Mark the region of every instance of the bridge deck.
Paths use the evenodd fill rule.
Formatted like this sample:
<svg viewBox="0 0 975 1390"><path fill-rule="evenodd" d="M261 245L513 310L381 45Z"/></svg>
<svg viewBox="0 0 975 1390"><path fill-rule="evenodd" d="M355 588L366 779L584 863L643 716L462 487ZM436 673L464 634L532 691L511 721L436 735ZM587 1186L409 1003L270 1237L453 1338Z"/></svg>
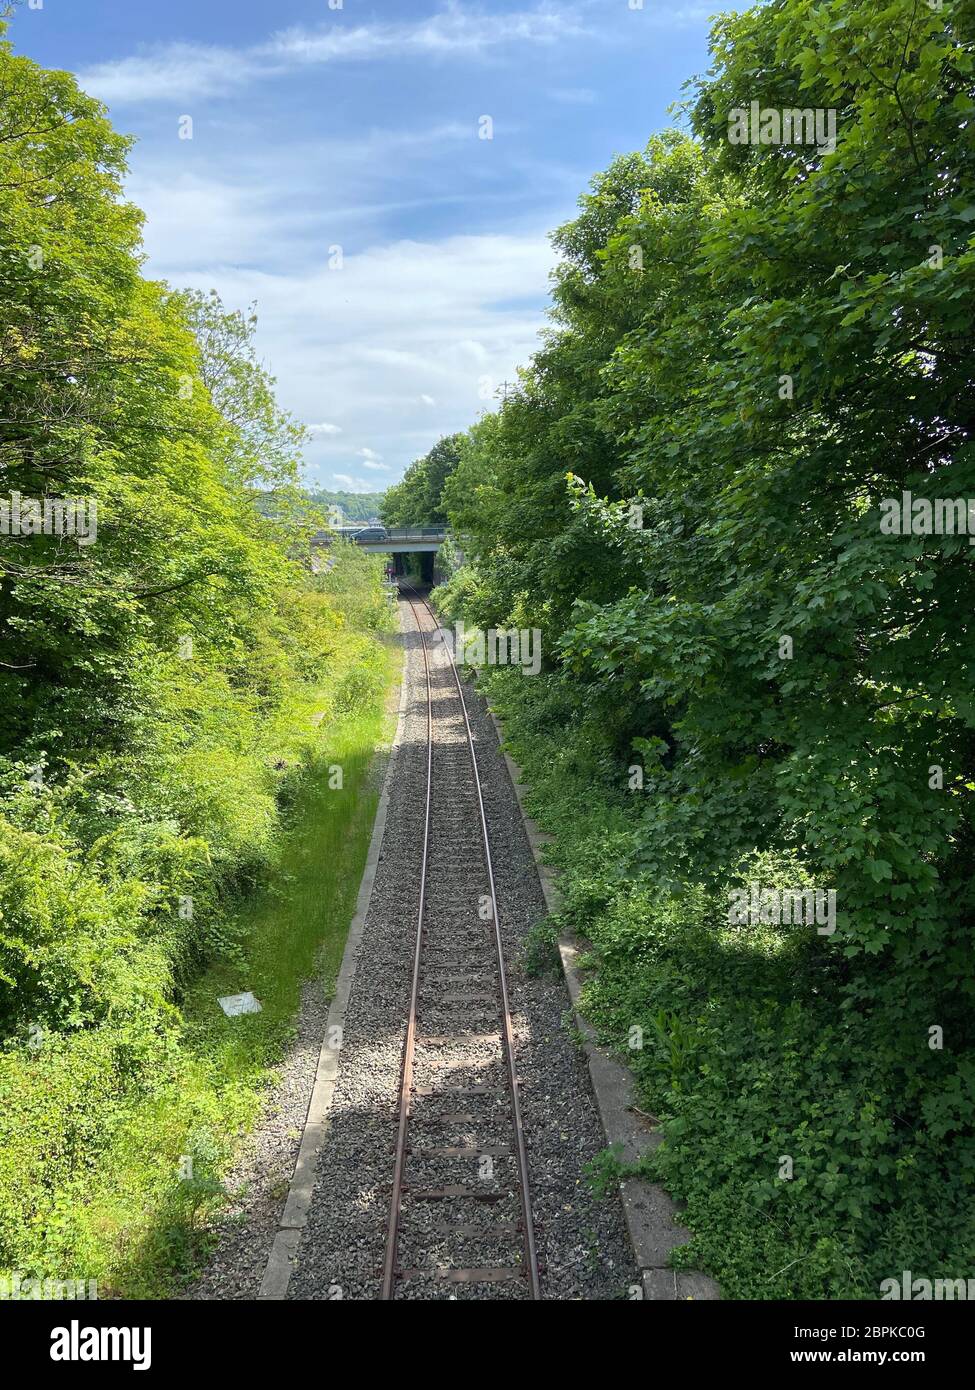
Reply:
<svg viewBox="0 0 975 1390"><path fill-rule="evenodd" d="M369 539L361 540L354 536L344 538L366 550L382 553L424 553L437 552L449 534L446 528L391 528L386 539ZM334 542L335 533L327 531L319 531L312 539L312 545L328 547Z"/></svg>

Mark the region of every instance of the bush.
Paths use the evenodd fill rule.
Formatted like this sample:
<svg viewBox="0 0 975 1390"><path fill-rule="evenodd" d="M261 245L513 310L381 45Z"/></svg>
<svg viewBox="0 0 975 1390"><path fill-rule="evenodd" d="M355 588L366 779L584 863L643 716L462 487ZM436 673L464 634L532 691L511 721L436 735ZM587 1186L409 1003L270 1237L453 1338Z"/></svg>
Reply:
<svg viewBox="0 0 975 1390"><path fill-rule="evenodd" d="M757 880L766 888L801 890L811 883L805 858L793 850L752 852L725 866L715 859L711 881L664 886L638 870L643 792L621 793L618 770L605 762L591 712L564 708L572 687L558 676L523 678L499 671L488 676L489 697L505 719L506 736L527 774L530 810L556 838L546 853L561 868L562 925L579 931L590 943L583 1005L601 1040L632 1065L642 1110L652 1115L664 1138L644 1169L687 1206L682 1218L694 1235L675 1255L678 1265L712 1272L729 1298L878 1298L881 1280L909 1267L935 1277L956 1277L969 1266L975 1237L973 1209L972 1055L927 1049L891 1033L889 1016L852 1008L843 987L849 965L814 927L728 921L732 891ZM540 964L549 932L540 931L530 959Z"/></svg>

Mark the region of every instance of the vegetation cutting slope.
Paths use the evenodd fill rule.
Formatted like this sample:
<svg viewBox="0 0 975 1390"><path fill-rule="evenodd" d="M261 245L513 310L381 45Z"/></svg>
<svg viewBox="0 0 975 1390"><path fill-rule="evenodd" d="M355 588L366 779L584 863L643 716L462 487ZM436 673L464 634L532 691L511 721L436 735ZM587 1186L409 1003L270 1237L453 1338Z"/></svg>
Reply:
<svg viewBox="0 0 975 1390"><path fill-rule="evenodd" d="M0 43L0 491L7 519L0 545L0 1267L28 1276L98 1278L110 1290L159 1290L186 1253L181 1239L240 1126L252 1113L260 1072L280 1045L283 1003L310 951L281 952L277 978L262 974L260 932L240 904L280 864L291 808L325 775L337 742L349 751L347 797L360 793L389 669L380 639L388 617L376 560L348 551L328 575L313 577L302 538L318 524L294 495L302 430L275 405L273 383L253 356L253 317L223 310L215 295L183 294L141 276L140 215L121 195L127 145L67 74L46 72ZM196 1045L219 1013L213 988L204 1007L187 1004L208 967L220 983L234 964L241 988L258 976L271 992L270 1026L239 1020L240 1055L220 1036L211 1048ZM91 526L83 539L43 520L43 505L78 499ZM343 822L350 836L349 878L366 826ZM259 489L275 491L274 521L258 514Z"/></svg>
<svg viewBox="0 0 975 1390"><path fill-rule="evenodd" d="M656 1163L676 1194L689 1198L696 1256L735 1293L878 1297L880 1279L907 1269L964 1278L973 1258L971 1188L975 1172L972 929L973 668L970 629L975 573L966 527L925 529L923 504L901 534L887 522L906 494L964 517L975 488L972 400L975 184L972 5L775 0L715 23L712 72L692 86L689 134L667 133L597 176L575 220L559 230L552 328L512 399L470 429L441 499L472 563L451 581L444 601L480 627L539 627L548 663L541 678L502 683L522 754L541 782L539 808L561 830L572 920L591 934L599 967L590 998L608 1036L631 1055L666 1138ZM729 919L734 889L835 892L836 930ZM809 108L836 122L835 149L825 142L732 143L728 130L754 104L759 112Z"/></svg>

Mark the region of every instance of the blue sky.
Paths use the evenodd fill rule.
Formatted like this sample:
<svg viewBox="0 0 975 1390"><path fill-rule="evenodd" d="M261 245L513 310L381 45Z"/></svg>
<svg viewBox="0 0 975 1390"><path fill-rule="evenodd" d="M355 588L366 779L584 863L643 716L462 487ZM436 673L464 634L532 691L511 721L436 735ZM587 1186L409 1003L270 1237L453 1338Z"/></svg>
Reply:
<svg viewBox="0 0 975 1390"><path fill-rule="evenodd" d="M258 301L260 353L277 377L281 402L315 431L306 454L309 482L361 491L384 488L442 434L464 428L494 404L493 391L530 357L542 327L553 255L546 234L568 218L593 174L664 126L685 79L706 69L708 20L721 0L541 0L46 0L35 10L23 0L9 32L16 49L48 67L67 69L108 106L115 126L137 137L127 192L146 212L147 271L180 286L215 287L233 308ZM181 119L192 117L192 139L180 139ZM493 139L478 138L486 115L493 122Z"/></svg>

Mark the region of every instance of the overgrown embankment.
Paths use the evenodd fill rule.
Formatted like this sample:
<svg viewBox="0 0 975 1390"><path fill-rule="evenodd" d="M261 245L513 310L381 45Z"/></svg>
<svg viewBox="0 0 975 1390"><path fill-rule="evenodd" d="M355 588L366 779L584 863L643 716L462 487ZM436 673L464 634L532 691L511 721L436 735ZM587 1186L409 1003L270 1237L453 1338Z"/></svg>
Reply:
<svg viewBox="0 0 975 1390"><path fill-rule="evenodd" d="M665 1137L654 1168L687 1207L694 1243L684 1257L717 1275L729 1296L880 1297L885 1278L967 1278L975 1245L975 974L972 967L975 723L970 625L975 595L972 327L975 296L972 7L829 0L775 0L715 21L712 70L693 86L689 132L667 132L596 177L575 220L558 230L552 330L501 408L452 442L437 507L446 512L468 561L440 597L449 615L480 629L538 629L544 674L493 681L565 873L569 918L595 945L589 1007L605 1038L628 1054ZM836 138L787 137L804 110L832 127ZM398 500L423 497L433 473L420 466Z"/></svg>
<svg viewBox="0 0 975 1390"><path fill-rule="evenodd" d="M219 1180L244 1132L259 1114L262 1092L289 1039L303 981L315 974L329 992L342 952L371 830L378 790L369 774L383 731L384 696L392 674L392 650L383 639L389 619L376 560L348 549L319 592L293 595L294 608L310 610L332 635L328 661L314 679L294 684L276 718L233 730L232 749L216 729L200 744L115 782L111 807L81 774L64 784L29 789L12 782L2 806L4 960L25 1006L12 1019L0 1059L0 1265L24 1277L95 1278L103 1294L143 1297L171 1292L199 1260L201 1219L222 1199ZM217 997L252 990L264 1008L259 1014L227 1019Z"/></svg>
<svg viewBox="0 0 975 1390"><path fill-rule="evenodd" d="M585 1008L601 1039L633 1067L641 1106L666 1137L645 1171L688 1205L682 1218L695 1236L675 1257L680 1267L704 1269L720 1280L724 1297L762 1299L876 1298L890 1272L908 1269L955 1277L970 1264L975 1234L964 1171L954 1166L955 1143L937 1127L917 1122L916 1107L932 1095L919 1068L911 1087L891 1064L889 1020L853 1009L836 985L828 938L786 925L728 925L728 890L750 882L808 885L808 868L792 853L755 853L709 883L664 886L632 872L633 854L641 839L642 793L621 791L614 749L601 720L579 708L577 687L554 676L494 673L485 682L530 789L529 810L554 838L546 856L558 867L565 904L560 920L544 929L531 954L534 964L559 969L552 945L557 929L570 929L591 942Z"/></svg>
<svg viewBox="0 0 975 1390"><path fill-rule="evenodd" d="M218 1196L218 1178L238 1134L255 1113L268 1065L281 1054L302 981L319 959L326 974L340 954L372 815L367 775L391 668L384 637L390 618L377 561L340 546L328 571L316 575L307 540L320 523L298 492L303 428L281 410L254 347L255 316L224 308L215 294L182 293L142 276L139 211L123 199L128 143L66 73L49 73L0 44L0 713L0 1271L28 1278L97 1279L103 1295L165 1292L194 1261L196 1215ZM226 1020L215 996L250 988L264 1000L263 1014Z"/></svg>

